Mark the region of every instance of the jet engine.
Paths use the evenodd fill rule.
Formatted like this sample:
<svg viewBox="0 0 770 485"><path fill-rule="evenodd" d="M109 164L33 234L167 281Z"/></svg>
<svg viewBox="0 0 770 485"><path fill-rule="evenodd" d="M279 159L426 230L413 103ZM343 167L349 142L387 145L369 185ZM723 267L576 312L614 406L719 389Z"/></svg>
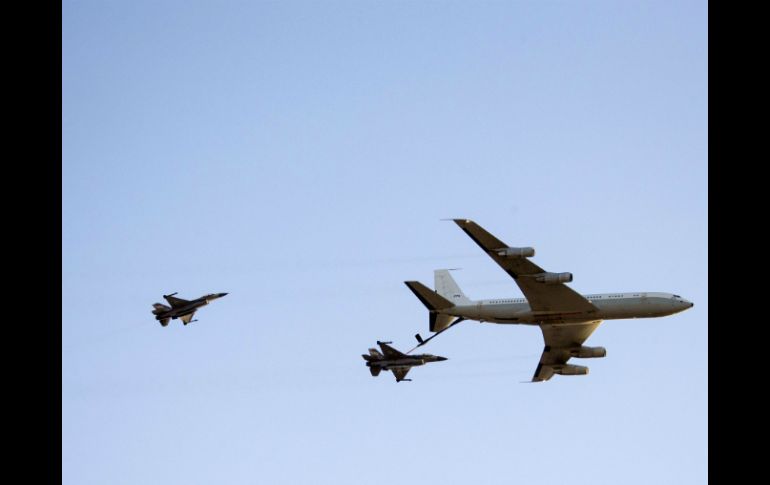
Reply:
<svg viewBox="0 0 770 485"><path fill-rule="evenodd" d="M515 248L517 247L508 247L506 248L502 248L494 251L500 256L507 258L521 258L525 257L527 258L535 256L535 249L531 247Z"/></svg>
<svg viewBox="0 0 770 485"><path fill-rule="evenodd" d="M570 349L571 356L578 358L601 358L606 356L606 349L603 347L592 347L580 346L582 347Z"/></svg>
<svg viewBox="0 0 770 485"><path fill-rule="evenodd" d="M558 370L554 369L554 374L567 375L588 375L588 367L584 366L565 364Z"/></svg>
<svg viewBox="0 0 770 485"><path fill-rule="evenodd" d="M547 272L534 275L536 281L546 284L551 284L571 282L573 281L573 277L572 273L567 272L561 273L554 273Z"/></svg>

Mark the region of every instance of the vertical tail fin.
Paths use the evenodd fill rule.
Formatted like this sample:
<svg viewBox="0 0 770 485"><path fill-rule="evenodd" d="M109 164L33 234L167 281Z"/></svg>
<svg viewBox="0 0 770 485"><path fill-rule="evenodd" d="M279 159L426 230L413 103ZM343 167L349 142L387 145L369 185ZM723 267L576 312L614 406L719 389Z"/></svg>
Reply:
<svg viewBox="0 0 770 485"><path fill-rule="evenodd" d="M472 301L466 297L453 278L448 270L444 269L434 270L434 280L436 291L441 296L457 305L468 305L472 304Z"/></svg>

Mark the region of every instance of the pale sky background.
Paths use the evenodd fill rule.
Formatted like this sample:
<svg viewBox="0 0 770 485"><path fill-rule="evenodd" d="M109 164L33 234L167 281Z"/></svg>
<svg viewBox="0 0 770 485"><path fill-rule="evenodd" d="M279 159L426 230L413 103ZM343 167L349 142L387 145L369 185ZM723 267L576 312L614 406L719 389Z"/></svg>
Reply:
<svg viewBox="0 0 770 485"><path fill-rule="evenodd" d="M707 482L708 345L707 228L707 2L699 1L418 2L414 1L284 2L104 1L64 1L62 52L63 224L62 247L62 471L64 484L512 484L702 484ZM405 351L413 347L415 332L427 335L428 313L402 282L415 278L433 287L433 268L462 267L454 276L470 298L521 296L516 284L455 225L440 218L470 217L507 243L537 248L535 262L550 271L572 271L577 292L663 291L676 293L696 303L690 311L664 318L606 321L586 343L607 347L607 358L577 361L590 367L589 376L555 378L544 384L528 385L544 343L537 327L462 323L422 349L451 359L412 370L413 382L397 384L390 372L373 379L360 356L380 338ZM211 292L231 293L198 312L199 321L185 327L177 320L164 329L152 318L150 305L174 290L187 299Z"/></svg>

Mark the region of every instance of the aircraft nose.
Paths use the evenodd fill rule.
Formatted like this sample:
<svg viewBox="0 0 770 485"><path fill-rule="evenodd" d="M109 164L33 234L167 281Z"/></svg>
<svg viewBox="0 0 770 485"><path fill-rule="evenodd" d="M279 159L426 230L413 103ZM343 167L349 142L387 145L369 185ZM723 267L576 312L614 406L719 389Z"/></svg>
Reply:
<svg viewBox="0 0 770 485"><path fill-rule="evenodd" d="M444 361L448 360L448 358L439 356L436 357L437 361Z"/></svg>
<svg viewBox="0 0 770 485"><path fill-rule="evenodd" d="M228 293L220 293L219 292L218 297L222 297L228 295Z"/></svg>

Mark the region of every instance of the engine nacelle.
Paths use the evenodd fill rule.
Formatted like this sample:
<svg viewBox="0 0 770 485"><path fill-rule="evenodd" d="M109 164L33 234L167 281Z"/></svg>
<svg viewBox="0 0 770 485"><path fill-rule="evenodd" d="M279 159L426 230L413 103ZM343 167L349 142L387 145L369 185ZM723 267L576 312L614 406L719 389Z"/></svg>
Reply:
<svg viewBox="0 0 770 485"><path fill-rule="evenodd" d="M594 347L580 346L582 347L570 349L570 353L572 357L581 358L602 358L606 356L606 349L603 347Z"/></svg>
<svg viewBox="0 0 770 485"><path fill-rule="evenodd" d="M535 275L534 276L537 281L546 284L551 284L573 282L573 277L572 273L567 272L561 273L554 273L547 272Z"/></svg>
<svg viewBox="0 0 770 485"><path fill-rule="evenodd" d="M588 375L588 367L584 366L565 364L561 369L557 370L555 368L554 373L562 375Z"/></svg>
<svg viewBox="0 0 770 485"><path fill-rule="evenodd" d="M535 256L535 249L531 247L516 248L514 247L509 247L496 250L495 251L499 256L507 258L527 258Z"/></svg>

